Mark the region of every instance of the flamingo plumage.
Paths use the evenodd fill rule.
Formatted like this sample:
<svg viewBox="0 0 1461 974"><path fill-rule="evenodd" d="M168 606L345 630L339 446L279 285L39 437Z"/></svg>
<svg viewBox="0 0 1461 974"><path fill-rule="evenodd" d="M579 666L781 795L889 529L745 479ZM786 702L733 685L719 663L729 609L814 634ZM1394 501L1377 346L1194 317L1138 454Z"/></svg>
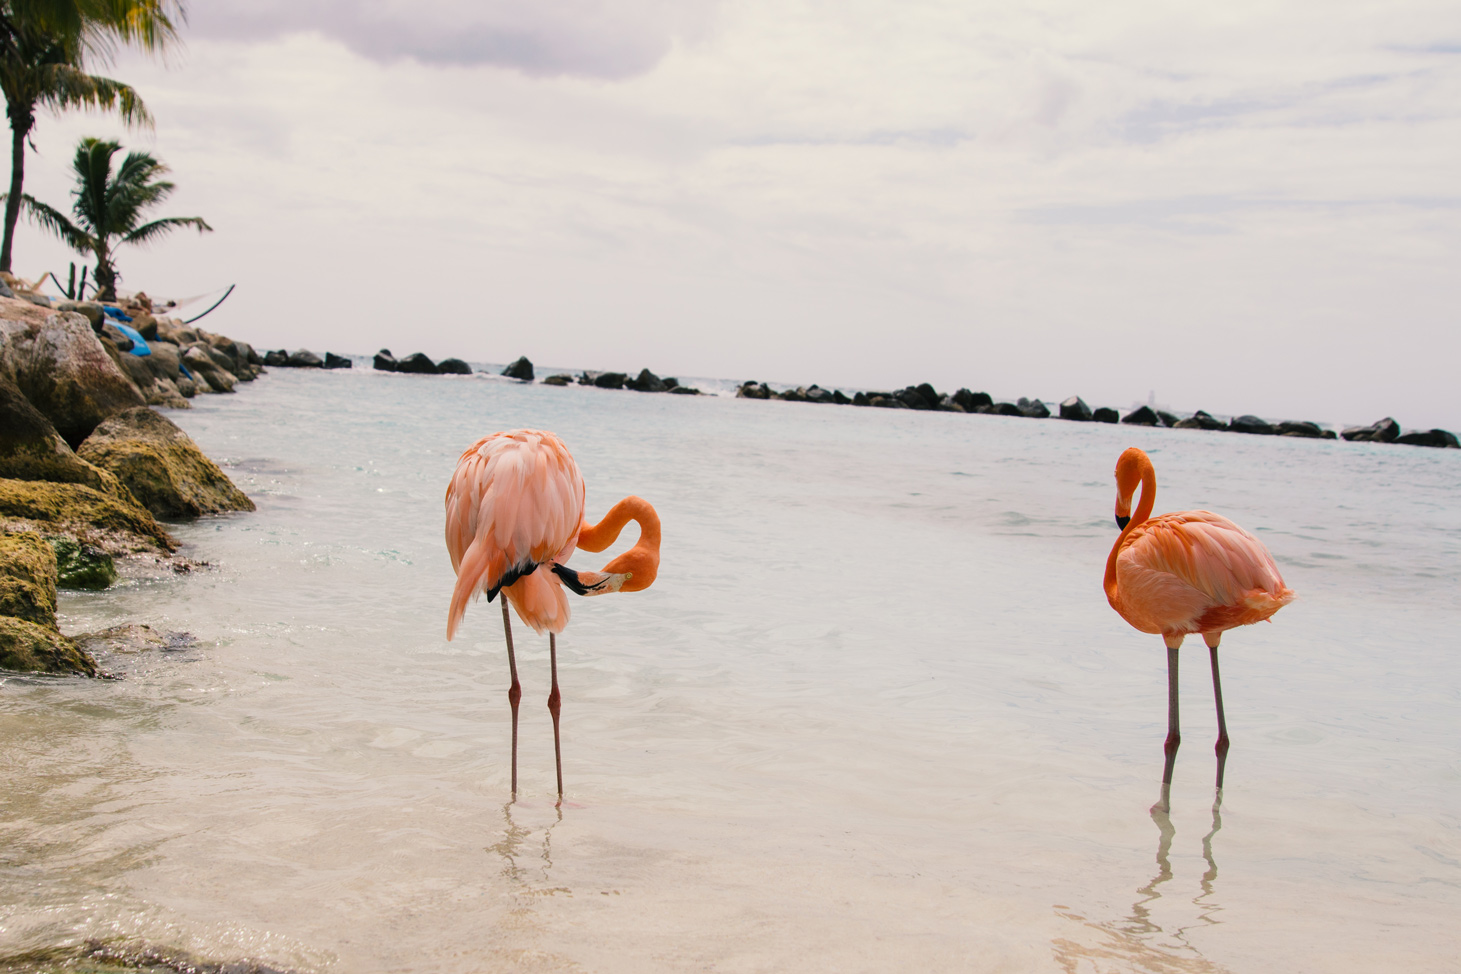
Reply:
<svg viewBox="0 0 1461 974"><path fill-rule="evenodd" d="M1115 472L1117 484L1116 521L1122 530L1109 555L1103 584L1110 605L1135 629L1163 636L1168 656L1169 728L1165 746L1164 789L1169 786L1180 737L1177 682L1179 649L1186 635L1201 633L1209 650L1219 731L1217 745L1217 787L1221 789L1229 740L1225 724L1218 661L1218 649L1223 631L1266 620L1296 597L1294 592L1286 586L1270 553L1258 539L1225 517L1205 511L1183 511L1152 517L1156 487L1154 468L1148 454L1132 446L1119 457ZM1142 494L1134 515L1130 504L1138 486Z"/></svg>
<svg viewBox="0 0 1461 974"><path fill-rule="evenodd" d="M565 587L580 595L641 591L654 583L659 565L660 521L652 505L635 495L617 502L597 525L584 520L586 488L579 468L562 441L551 432L524 429L490 434L463 451L446 492L446 544L457 577L449 607L446 638L452 640L471 600L485 593L490 603L500 593L511 681L508 693L512 716L512 793L517 791L517 719L521 690L516 667L508 605L537 633L549 633L552 688L547 702L553 721L558 792L561 800L563 792L559 722L561 699L556 672L556 636L564 630L571 615ZM597 572L576 572L565 564L577 547L596 553L610 546L631 519L641 528L638 543Z"/></svg>

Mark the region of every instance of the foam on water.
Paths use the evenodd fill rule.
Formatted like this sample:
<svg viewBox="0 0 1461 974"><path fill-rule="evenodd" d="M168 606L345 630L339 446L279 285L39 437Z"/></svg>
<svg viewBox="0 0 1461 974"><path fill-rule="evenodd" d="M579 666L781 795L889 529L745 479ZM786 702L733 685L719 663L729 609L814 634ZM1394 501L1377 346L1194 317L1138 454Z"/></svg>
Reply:
<svg viewBox="0 0 1461 974"><path fill-rule="evenodd" d="M232 397L204 397L174 416L259 504L258 513L175 526L189 553L211 569L62 598L67 632L134 620L199 636L186 652L107 661L118 682L7 677L0 686L0 750L8 767L0 807L0 956L99 937L130 937L220 959L251 957L292 969L358 971L607 970L1348 971L1449 969L1461 947L1461 763L1456 746L1461 598L1461 452L1029 420L528 386L465 378L278 370ZM506 668L497 604L474 604L455 642L443 638L452 575L442 539L442 494L458 453L482 433L524 425L557 430L587 478L591 518L628 492L653 500L666 526L660 580L648 592L580 601L560 647L567 808L555 810L545 644L517 627L524 686L521 801L508 803ZM1213 713L1204 651L1183 653L1184 731L1170 818L1153 817L1166 717L1162 641L1132 630L1107 607L1099 582L1111 541L1115 456L1134 443L1154 456L1159 511L1203 507L1229 515L1268 543L1300 602L1224 640L1224 690L1233 745L1221 808L1213 808ZM575 555L574 566L597 568L633 537L605 555Z"/></svg>

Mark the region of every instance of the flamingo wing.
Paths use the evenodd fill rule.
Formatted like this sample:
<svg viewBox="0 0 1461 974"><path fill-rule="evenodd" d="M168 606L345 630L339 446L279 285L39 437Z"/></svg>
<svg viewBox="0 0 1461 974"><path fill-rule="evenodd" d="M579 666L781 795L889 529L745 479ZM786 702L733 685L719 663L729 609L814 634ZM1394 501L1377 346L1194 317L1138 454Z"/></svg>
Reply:
<svg viewBox="0 0 1461 974"><path fill-rule="evenodd" d="M1147 520L1131 531L1116 560L1121 604L1132 614L1127 617L1138 628L1146 632L1183 633L1218 631L1266 619L1295 597L1285 585L1272 557L1260 541L1228 519L1204 510L1169 514Z"/></svg>
<svg viewBox="0 0 1461 974"><path fill-rule="evenodd" d="M457 578L449 610L448 639L452 637L471 599L484 591L494 598L498 590L532 574L539 564L566 559L573 552L583 514L585 485L575 462L562 442L551 432L528 430L490 434L462 453L446 493L446 543Z"/></svg>

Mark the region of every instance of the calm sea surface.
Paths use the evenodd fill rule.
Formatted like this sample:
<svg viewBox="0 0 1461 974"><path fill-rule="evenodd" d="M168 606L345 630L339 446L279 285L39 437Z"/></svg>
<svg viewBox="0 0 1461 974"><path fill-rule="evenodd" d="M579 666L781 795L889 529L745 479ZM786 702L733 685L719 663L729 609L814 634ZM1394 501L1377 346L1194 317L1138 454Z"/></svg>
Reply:
<svg viewBox="0 0 1461 974"><path fill-rule="evenodd" d="M210 568L62 598L62 628L73 633L133 620L198 636L187 651L105 659L119 681L0 677L0 957L99 937L169 945L205 958L334 972L761 971L1451 971L1461 958L1461 451L536 386L491 379L281 371L172 416L259 504L259 512L175 526L187 554ZM442 494L458 453L483 433L525 425L558 431L584 470L592 519L630 492L657 504L666 534L659 582L645 593L579 600L560 646L567 804L555 808L546 642L515 626L523 675L522 795L509 802L507 667L497 604L476 603L452 644L443 635L453 574L442 542ZM1162 640L1133 631L1107 606L1099 583L1113 538L1114 460L1130 444L1150 451L1159 477L1157 511L1208 507L1231 517L1265 540L1300 599L1267 624L1229 633L1221 656L1232 747L1221 805L1214 805L1212 688L1201 641L1183 650L1184 736L1168 818L1155 814L1166 723ZM575 566L598 568L608 556L579 552Z"/></svg>

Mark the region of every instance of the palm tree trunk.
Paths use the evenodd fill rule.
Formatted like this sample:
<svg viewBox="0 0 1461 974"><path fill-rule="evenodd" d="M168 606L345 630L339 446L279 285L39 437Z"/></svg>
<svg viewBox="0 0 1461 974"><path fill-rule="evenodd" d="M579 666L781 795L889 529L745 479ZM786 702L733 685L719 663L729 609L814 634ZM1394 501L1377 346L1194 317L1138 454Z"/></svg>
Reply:
<svg viewBox="0 0 1461 974"><path fill-rule="evenodd" d="M25 137L35 122L32 110L17 111L14 105L8 113L12 134L12 167L9 193L7 197L4 218L3 243L0 243L0 271L10 272L12 268L12 255L14 232L17 224L22 198L24 171Z"/></svg>

